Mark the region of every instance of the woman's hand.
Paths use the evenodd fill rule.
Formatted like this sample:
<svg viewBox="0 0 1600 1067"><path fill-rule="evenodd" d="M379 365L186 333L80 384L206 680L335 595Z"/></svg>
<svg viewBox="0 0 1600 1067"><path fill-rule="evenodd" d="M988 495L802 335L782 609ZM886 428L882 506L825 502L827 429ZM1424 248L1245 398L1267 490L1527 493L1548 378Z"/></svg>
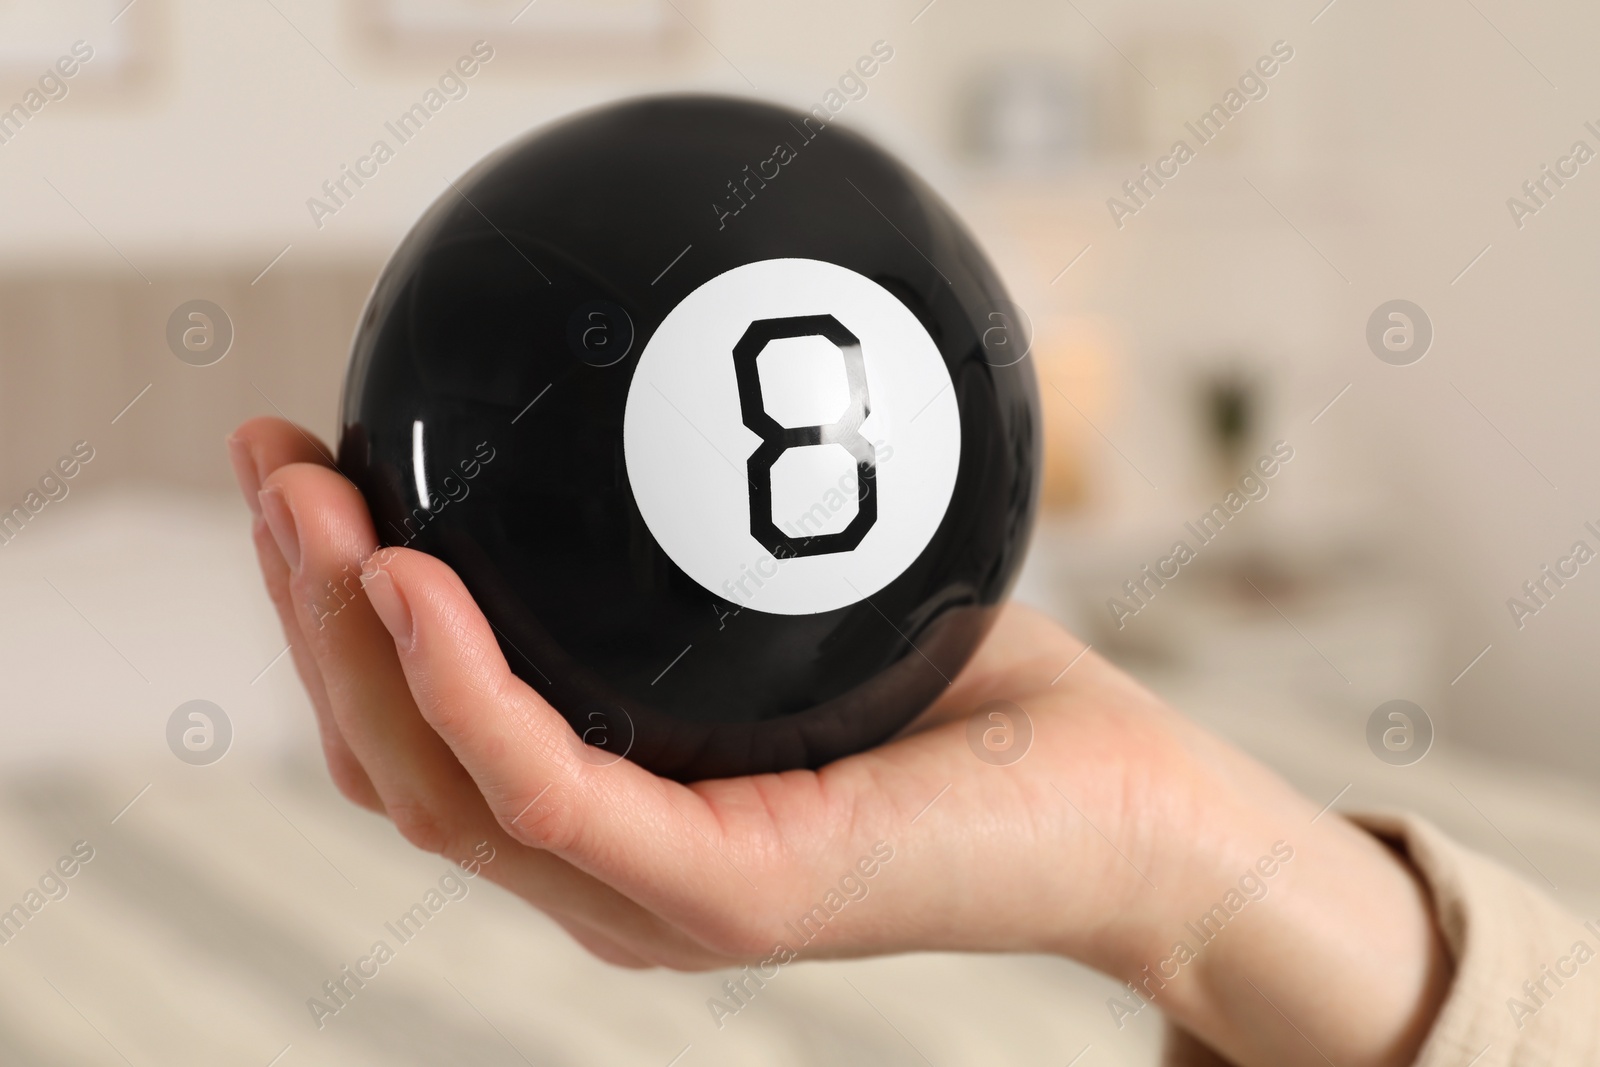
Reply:
<svg viewBox="0 0 1600 1067"><path fill-rule="evenodd" d="M754 964L758 975L791 960L925 950L1049 952L1070 956L1137 986L1110 1013L1123 1018L1148 1000L1237 1064L1403 1064L1416 1053L1448 978L1424 896L1404 865L1368 835L1305 800L1264 769L1192 725L1047 619L1013 605L940 701L894 742L818 769L679 785L628 762L588 758L564 719L508 669L490 627L452 570L433 557L405 549L380 549L363 499L310 436L282 420L252 419L229 441L237 474L256 517L254 537L265 579L314 707L333 780L350 800L388 815L413 845L463 861L486 839L497 855L482 871L554 918L597 956L620 965L706 969ZM1023 708L1034 731L1026 756L1004 767L980 760L968 744L968 717L992 699ZM1209 940L1190 929L1224 905Z"/></svg>

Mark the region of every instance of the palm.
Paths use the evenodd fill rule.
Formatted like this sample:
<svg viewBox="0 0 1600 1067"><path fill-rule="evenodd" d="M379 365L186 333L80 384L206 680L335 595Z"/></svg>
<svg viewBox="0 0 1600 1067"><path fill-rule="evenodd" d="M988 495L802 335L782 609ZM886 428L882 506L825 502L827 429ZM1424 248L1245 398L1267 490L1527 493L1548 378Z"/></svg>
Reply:
<svg viewBox="0 0 1600 1067"><path fill-rule="evenodd" d="M701 963L717 966L791 940L795 917L807 914L880 840L896 851L906 876L872 885L894 895L894 905L852 914L848 908L806 952L815 956L849 956L915 949L1040 949L1040 929L1026 912L997 917L987 902L1022 883L1084 917L1151 890L1157 842L1141 838L1126 815L1136 811L1183 812L1194 798L1184 750L1171 731L1181 723L1141 690L1039 614L1014 606L1003 609L992 634L945 695L894 742L814 770L681 784L644 775L661 802L656 830L674 838L673 867L693 870L681 896L656 904L688 949L711 949ZM969 743L968 718L989 701L1007 701L1023 711L1032 727L1032 742L1023 759L1000 765L979 759ZM1042 883L1036 859L1040 847L1057 857ZM602 778L609 769L582 764L580 773ZM952 913L951 900L969 901L968 914ZM526 702L540 699L518 683Z"/></svg>

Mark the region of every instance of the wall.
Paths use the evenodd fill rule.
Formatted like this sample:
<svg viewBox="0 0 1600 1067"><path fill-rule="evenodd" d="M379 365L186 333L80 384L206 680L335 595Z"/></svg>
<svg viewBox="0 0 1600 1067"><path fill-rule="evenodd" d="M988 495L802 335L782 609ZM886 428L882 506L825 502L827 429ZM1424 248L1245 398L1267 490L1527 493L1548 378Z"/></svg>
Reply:
<svg viewBox="0 0 1600 1067"><path fill-rule="evenodd" d="M1354 544L1416 588L1438 630L1432 672L1451 741L1590 770L1600 755L1587 644L1600 626L1600 569L1586 569L1519 632L1505 602L1600 518L1591 412L1600 366L1592 357L1600 165L1588 167L1519 230L1504 203L1544 163L1552 163L1600 112L1589 55L1600 13L1572 2L1534 12L1501 2L1155 3L811 4L780 8L700 0L657 55L537 53L509 45L347 208L315 227L304 202L471 43L446 41L411 59L379 58L359 43L346 5L297 0L221 5L192 0L143 0L124 16L157 45L144 69L50 105L0 157L0 484L11 495L75 438L108 440L104 479L220 486L227 475L216 439L238 418L275 407L330 433L344 344L367 281L411 220L484 151L554 116L624 94L664 87L750 92L809 106L878 38L897 54L846 117L922 168L974 223L1022 301L1041 322L1099 321L1116 387L1084 410L1092 505L1077 534L1090 563L1072 578L1093 604L1205 496L1190 396L1196 376L1231 352L1269 385L1268 427L1296 441L1305 459L1278 495L1272 536L1287 555ZM1077 73L1099 126L1077 165L1033 174L976 169L960 160L955 116L982 72L1047 61ZM1116 122L1153 112L1152 129L1190 113L1279 38L1296 48L1268 94L1119 230L1104 203L1150 157L1151 142L1122 138ZM166 311L193 295L236 309L238 352L202 373L171 360L159 335ZM1411 368L1379 364L1362 340L1368 313L1393 296L1420 302L1438 329L1432 352ZM116 427L107 420L147 382L155 386ZM1118 550L1103 550L1106 529L1133 531ZM1493 647L1458 683L1451 680L1486 644ZM1066 275L1050 280L1087 244L1093 247Z"/></svg>

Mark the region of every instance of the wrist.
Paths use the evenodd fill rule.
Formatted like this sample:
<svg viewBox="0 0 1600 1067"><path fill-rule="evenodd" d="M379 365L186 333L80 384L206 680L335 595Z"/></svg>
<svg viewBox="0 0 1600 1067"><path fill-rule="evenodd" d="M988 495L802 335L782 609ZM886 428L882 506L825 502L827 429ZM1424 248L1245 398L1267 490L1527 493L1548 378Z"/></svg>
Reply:
<svg viewBox="0 0 1600 1067"><path fill-rule="evenodd" d="M1333 812L1323 812L1269 771L1184 721L1159 721L1130 739L1157 771L1149 783L1119 782L1124 818L1099 824L1118 849L1095 894L1097 914L1067 918L1057 949L1126 983L1105 1005L1118 1027L1154 1007L1240 1067L1335 1062L1344 1067L1388 1067L1412 1062L1448 990L1451 969L1435 923L1430 897L1407 861L1366 831ZM1091 799L1074 801L1099 816L1109 806Z"/></svg>
<svg viewBox="0 0 1600 1067"><path fill-rule="evenodd" d="M1210 991L1218 974L1234 974L1243 953L1257 946L1257 939L1244 937L1242 931L1260 931L1272 925L1268 917L1299 881L1297 867L1304 868L1304 835L1295 831L1296 820L1303 826L1317 813L1300 797L1288 792L1274 804L1253 803L1239 795L1230 779L1209 761L1196 758L1196 766L1184 777L1189 789L1169 800L1171 811L1159 820L1167 830L1151 850L1150 883L1134 894L1119 894L1109 906L1119 917L1117 936L1106 941L1107 954L1089 962L1124 982L1123 994L1106 1005L1121 1027L1128 1016L1152 1006L1179 1021L1200 1017L1216 1007Z"/></svg>
<svg viewBox="0 0 1600 1067"><path fill-rule="evenodd" d="M1182 969L1156 961L1150 973L1184 971L1155 990L1153 1002L1176 1021L1240 1065L1336 1062L1346 1067L1402 1065L1413 1061L1448 990L1450 971L1428 895L1406 862L1365 831L1331 812L1315 820L1311 804L1297 796L1241 821L1242 837L1264 856L1291 853L1268 878L1247 850L1234 856L1234 880L1211 883L1212 900L1188 904L1192 914L1179 921L1179 937L1194 949Z"/></svg>
<svg viewBox="0 0 1600 1067"><path fill-rule="evenodd" d="M1282 789L1281 783L1150 698L1130 704L1126 694L1113 703L1123 708L1115 750L1140 752L1139 761L1123 763L1114 773L1062 795L1072 806L1066 818L1081 824L1084 854L1071 857L1077 896L1074 909L1058 909L1047 923L1049 948L1127 982L1123 1008L1135 1010L1152 1003L1166 1011L1194 985L1195 962L1211 949L1225 921L1209 917L1220 904L1228 921L1258 909L1297 854L1291 836L1258 814L1271 808L1245 796L1264 780ZM1107 1004L1115 1019L1125 1019L1122 1008ZM1092 752L1078 756L1100 763Z"/></svg>

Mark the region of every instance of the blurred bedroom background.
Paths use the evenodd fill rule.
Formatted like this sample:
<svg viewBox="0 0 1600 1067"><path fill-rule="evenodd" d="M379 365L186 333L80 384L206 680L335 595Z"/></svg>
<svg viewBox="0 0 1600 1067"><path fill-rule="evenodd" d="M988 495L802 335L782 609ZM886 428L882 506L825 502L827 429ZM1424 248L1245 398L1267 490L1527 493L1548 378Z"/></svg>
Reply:
<svg viewBox="0 0 1600 1067"><path fill-rule="evenodd" d="M0 511L22 503L81 441L93 456L0 547L1 900L9 901L79 837L99 849L70 896L0 957L0 1060L33 1063L923 1062L1152 1063L1159 1030L1148 1016L1119 1031L1103 1006L1115 984L1057 960L956 957L808 966L749 1018L718 1032L701 1005L720 977L619 974L589 960L549 924L488 885L340 1024L319 1033L302 1003L376 925L438 874L382 824L337 802L316 763L314 726L259 580L221 441L245 417L276 412L331 438L350 333L384 257L449 180L506 140L570 111L643 91L710 90L828 108L920 170L968 222L1025 310L1011 326L1037 364L1047 424L1045 512L1018 595L1054 614L1168 698L1338 807L1410 806L1579 908L1600 903L1600 719L1594 715L1600 576L1574 544L1600 550L1600 474L1595 470L1600 184L1574 142L1600 148L1600 80L1589 53L1600 10L1573 1L1529 9L1500 0L1250 2L962 0L740 5L729 0L63 0L0 3L0 110L0 164ZM494 53L356 192L333 202L324 190L480 40ZM172 710L198 698L223 708L232 734L227 761L184 767L167 748ZM1375 709L1408 700L1411 753L1368 740ZM189 301L209 301L201 340L181 359L168 322ZM1209 542L1190 529L1237 490ZM882 41L893 53L868 79L851 72ZM1275 454L1275 474L1238 488L1260 457Z"/></svg>

